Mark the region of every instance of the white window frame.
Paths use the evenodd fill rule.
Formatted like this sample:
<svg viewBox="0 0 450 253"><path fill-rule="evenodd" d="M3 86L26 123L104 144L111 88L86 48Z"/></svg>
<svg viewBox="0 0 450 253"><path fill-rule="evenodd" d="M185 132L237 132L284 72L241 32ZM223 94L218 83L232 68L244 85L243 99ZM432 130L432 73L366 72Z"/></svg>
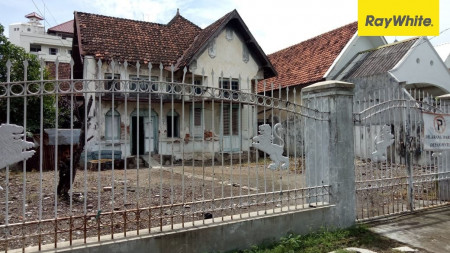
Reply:
<svg viewBox="0 0 450 253"><path fill-rule="evenodd" d="M117 110L113 109L115 110L110 109L105 115L105 139L108 140L112 140L117 141L115 140L120 140L121 129L120 126L120 114ZM113 129L112 124L114 124L114 132L115 130L114 137L112 131Z"/></svg>
<svg viewBox="0 0 450 253"><path fill-rule="evenodd" d="M147 85L148 84L144 81L149 81L149 76L144 75L140 75L139 77L136 75L129 75L130 84L129 85L129 90L130 90L134 91L136 88L138 83L140 83L141 89L139 90L143 90L145 91L149 88L146 87ZM157 77L159 76L151 76L151 78L150 82L157 82L159 78ZM154 85L153 83L152 85ZM136 82L133 82L134 81Z"/></svg>

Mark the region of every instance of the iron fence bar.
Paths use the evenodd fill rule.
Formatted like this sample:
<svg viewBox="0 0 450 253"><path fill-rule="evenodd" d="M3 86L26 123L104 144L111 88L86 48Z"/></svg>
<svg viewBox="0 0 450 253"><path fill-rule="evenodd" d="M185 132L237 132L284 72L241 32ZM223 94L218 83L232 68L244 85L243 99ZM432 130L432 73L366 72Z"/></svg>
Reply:
<svg viewBox="0 0 450 253"><path fill-rule="evenodd" d="M178 149L178 137L164 138L158 141L160 162L164 163L165 155L170 153L170 168L160 168L159 193L159 204L153 205L152 190L158 188L157 172L149 167L143 171L139 161L140 153L147 152L147 147L137 145L136 170L129 170L127 161L129 140L128 134L130 122L127 114L122 118L112 111L107 125L102 110L129 109L128 102L137 109L136 128L131 134L148 136L148 158L151 159L152 138L141 125L148 115L141 118L142 111L147 111L150 122L156 124L151 118L152 107L160 106L159 120L161 124L169 119L171 135L185 133L185 112L187 99L192 98L192 109L201 98L202 140L193 140L189 146L202 145L197 151L201 153L201 167L195 164L196 151L193 147L192 200L191 204L192 220L205 223L206 213L221 214L222 218L227 215L243 218L246 211L250 215L255 211L299 208L298 204L306 198L316 198L316 204L327 198L324 188L300 190L304 180L300 166L304 166L304 154L297 162L299 149L304 152L304 127L294 133L293 139L285 137L281 140L285 146L285 151L290 158L294 157L293 171L274 170L267 172L268 157L264 154L263 168L259 162L258 151L249 149L258 124L258 107L263 109L263 124L272 119L270 124L281 123L288 132L293 128L304 123L306 118L314 120L317 134L325 128L328 114L315 110L296 105L296 101L282 100L280 88L278 98L252 95L245 92L245 84L239 76L239 85L243 91L233 90L233 76L227 77L230 86L225 89L210 87L203 90L201 95L195 93L196 85L179 84L175 82L173 69L171 82L163 80L161 67L157 90L153 90L150 67L149 80L140 80L140 71L136 64L138 80L128 80L128 62L123 62L118 70L113 68L111 78L102 78L102 69L97 70L97 79L40 81L38 94L27 93L9 94L5 98L22 97L25 111L29 97L38 97L43 111L43 101L48 96L56 96L54 101L62 102L62 96L70 98L70 182L73 183L78 165L84 166L80 183L76 182L70 186L68 218L64 221L60 219L66 206L65 202L58 203L57 177L55 175L53 189L55 198L54 213L50 223L42 223L50 218L46 210L41 210L41 220L36 223L42 230L38 231L37 236L22 244L23 248L38 237L42 245L49 235L54 235L55 248L60 240L68 238L70 243L77 239L85 239L96 232L99 241L101 235L108 234L113 238L115 234L122 233L125 237L131 228L137 231L148 226L150 233L155 225L172 227L181 217L183 225L187 203L185 160L181 160L181 174L176 165L173 157L185 156L187 143L180 137L181 155ZM222 177L216 178L216 166L214 158L216 151L215 122L211 122L212 136L205 138L209 124L207 116L215 117L216 112L220 117L220 121L219 151L222 156ZM84 125L81 130L86 134L78 141L90 144L85 146L82 163L78 163L75 135L76 124ZM56 174L58 167L58 136L59 122L62 118L62 107L57 104L55 112L55 153L54 169ZM40 195L42 208L46 201L42 202L42 198L47 196L43 185L48 183L42 155L39 160L41 168L37 176L41 177ZM99 161L107 154L101 150L111 149L110 171L105 171L102 162L93 163L89 161L91 154L97 154ZM163 118L166 109L176 110L182 108L181 123L173 112L170 117ZM90 200L97 190L97 213L91 213ZM118 149L125 158L123 175L119 170ZM40 132L44 131L46 111L41 113ZM196 184L201 184L203 197L199 200L194 199L199 193ZM105 129L101 125L111 128L111 139L105 138ZM229 139L224 141L223 128L226 124L229 131ZM181 198L176 194L178 178L181 178ZM87 134L93 132L93 124L97 127L94 142ZM87 101L91 95L94 99L94 108L88 107ZM84 111L84 118L79 116L79 121L75 122L75 113ZM167 176L170 172L170 199L165 198L169 195ZM84 95L83 109L76 99ZM230 158L229 167L225 168L225 154ZM136 189L128 191L134 177ZM315 157L315 163L321 166L327 166ZM136 208L129 208L128 201L134 202ZM261 189L260 179L264 179L264 193ZM164 135L164 127L159 126L160 136ZM96 165L98 170L92 173L88 170ZM108 81L112 84L109 90L104 88ZM255 164L251 163L253 153L257 159ZM25 81L17 83L26 87L29 82ZM207 162L207 154L211 153L211 163ZM24 172L25 190L28 177ZM121 73L121 79L115 76L117 70ZM136 89L129 89L132 83L137 85ZM22 212L26 214L25 198ZM142 183L148 181L148 188L143 187ZM104 64L99 61L97 65L103 68ZM220 112L216 111L217 105L221 105ZM225 179L229 172L230 183ZM157 94L160 101L153 101ZM24 127L28 117L24 116ZM217 199L217 193L221 191L221 196ZM40 140L45 141L43 132ZM149 197L144 196L147 188ZM160 214L152 217L152 212ZM216 206L217 201L221 203L220 207ZM251 85L247 78L247 87ZM289 97L289 88L285 93ZM318 148L323 143L316 143ZM11 85L6 86L9 92ZM247 165L244 164L247 154ZM48 230L50 225L54 231ZM187 89L192 89L188 95ZM97 183L97 188L91 187ZM272 183L272 189L267 185ZM124 179L123 184L118 181ZM23 217L22 223L27 220Z"/></svg>
<svg viewBox="0 0 450 253"><path fill-rule="evenodd" d="M201 164L202 168L202 183L201 187L202 191L202 223L205 224L205 220L206 216L205 211L205 205L204 201L205 197L205 165L204 161L205 159L204 155L205 151L204 149L205 145L205 131L206 133L205 124L205 104L203 96L201 99L201 120L202 138L201 142L202 142L201 148L202 158ZM202 85L205 85L205 71L202 67ZM193 108L193 113L195 112L195 108ZM203 94L203 91L200 92Z"/></svg>

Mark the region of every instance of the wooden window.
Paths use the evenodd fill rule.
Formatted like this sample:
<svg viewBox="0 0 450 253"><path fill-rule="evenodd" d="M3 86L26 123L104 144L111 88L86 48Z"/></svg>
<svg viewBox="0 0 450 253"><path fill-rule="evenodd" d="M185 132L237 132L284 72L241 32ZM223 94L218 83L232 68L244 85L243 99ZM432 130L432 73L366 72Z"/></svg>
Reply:
<svg viewBox="0 0 450 253"><path fill-rule="evenodd" d="M223 94L224 98L230 98L230 94L232 94L233 93L227 90L238 91L240 88L238 79L231 79L231 80L228 78L219 78L219 85L223 90L224 88ZM237 97L238 94L234 94L232 98L237 99L238 95Z"/></svg>
<svg viewBox="0 0 450 253"><path fill-rule="evenodd" d="M239 128L238 130L239 122L239 107L237 106L224 105L223 108L223 134L226 135L238 135L239 133Z"/></svg>
<svg viewBox="0 0 450 253"><path fill-rule="evenodd" d="M137 77L137 75L130 75L130 77L129 79L131 80L129 88L131 90L136 90L137 85L139 84L140 90L147 91L149 83L149 77L147 76L141 76ZM152 76L151 78L151 82L155 82L158 81L158 77L156 76ZM157 84L152 84L155 85Z"/></svg>
<svg viewBox="0 0 450 253"><path fill-rule="evenodd" d="M112 75L111 73L106 73L105 76L105 90L111 90L111 89L114 83L115 85L115 90L120 90L120 74L116 74Z"/></svg>

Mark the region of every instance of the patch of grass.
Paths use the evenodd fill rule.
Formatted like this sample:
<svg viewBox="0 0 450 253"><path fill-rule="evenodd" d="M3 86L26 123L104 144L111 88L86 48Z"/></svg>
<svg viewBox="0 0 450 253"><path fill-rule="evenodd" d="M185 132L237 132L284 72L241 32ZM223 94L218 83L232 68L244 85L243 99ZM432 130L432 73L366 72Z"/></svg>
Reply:
<svg viewBox="0 0 450 253"><path fill-rule="evenodd" d="M282 238L277 242L271 245L254 246L250 249L235 251L241 253L295 253L299 252L306 253L315 253L335 251L340 253L349 252L343 248L352 247L359 247L369 249L378 252L394 252L390 249L399 246L398 242L389 239L381 236L370 231L366 226L361 225L342 230L343 229L334 230L322 229L321 231L304 235L297 235L291 234Z"/></svg>

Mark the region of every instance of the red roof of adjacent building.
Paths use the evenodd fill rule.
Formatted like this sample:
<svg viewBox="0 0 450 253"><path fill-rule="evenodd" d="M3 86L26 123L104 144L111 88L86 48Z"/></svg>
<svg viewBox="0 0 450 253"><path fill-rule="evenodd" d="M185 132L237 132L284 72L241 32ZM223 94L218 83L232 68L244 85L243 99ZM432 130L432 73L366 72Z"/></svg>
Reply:
<svg viewBox="0 0 450 253"><path fill-rule="evenodd" d="M73 34L74 29L73 24L74 26L74 22L75 21L72 20L68 21L50 28L49 27L48 32L61 33Z"/></svg>
<svg viewBox="0 0 450 253"><path fill-rule="evenodd" d="M178 69L188 65L202 53L209 43L229 24L236 28L244 38L247 46L257 60L263 66L266 77L271 77L275 75L275 71L269 60L257 43L235 9L206 28L202 29L177 13L173 19L167 24L162 24L132 20L79 12L75 12L75 34L76 40L73 46L78 46L81 56L91 55L98 59L134 62L138 61L145 63L161 63L166 66L172 64Z"/></svg>
<svg viewBox="0 0 450 253"><path fill-rule="evenodd" d="M274 53L268 56L279 76L271 78L265 80L266 84L265 90L271 90L271 83L275 89L284 88L290 86L294 86L301 85L301 87L323 80L326 73L345 46L357 31L357 21L346 25L297 44ZM258 82L258 92L264 92L264 82Z"/></svg>

